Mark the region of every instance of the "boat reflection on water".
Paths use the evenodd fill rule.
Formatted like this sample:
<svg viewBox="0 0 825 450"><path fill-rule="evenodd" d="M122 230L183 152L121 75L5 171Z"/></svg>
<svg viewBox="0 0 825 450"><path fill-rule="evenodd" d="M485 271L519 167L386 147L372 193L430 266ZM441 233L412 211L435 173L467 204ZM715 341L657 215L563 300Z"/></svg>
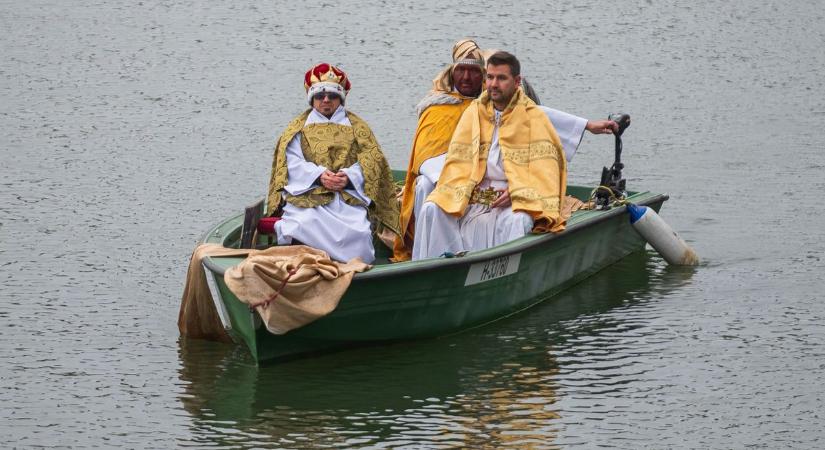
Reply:
<svg viewBox="0 0 825 450"><path fill-rule="evenodd" d="M353 349L259 368L244 347L201 341L180 339L181 368L179 373L184 385L180 400L193 421L193 432L198 442L243 445L313 446L317 445L400 445L409 444L471 447L526 446L551 443L563 412L557 410L559 373L568 371L556 350L603 328L621 329L622 308L639 308L688 282L694 268L670 268L649 252L639 252L547 301L513 317L454 336ZM601 318L597 320L578 320L583 317Z"/></svg>

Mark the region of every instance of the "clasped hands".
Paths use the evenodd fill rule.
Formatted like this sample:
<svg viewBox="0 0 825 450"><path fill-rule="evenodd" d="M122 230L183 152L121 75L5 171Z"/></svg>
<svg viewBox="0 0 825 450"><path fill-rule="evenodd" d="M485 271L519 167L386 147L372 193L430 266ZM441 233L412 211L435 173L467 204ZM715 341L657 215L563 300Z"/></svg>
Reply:
<svg viewBox="0 0 825 450"><path fill-rule="evenodd" d="M344 171L340 170L336 173L327 169L320 175L319 180L322 185L327 189L331 191L341 191L349 184L349 179Z"/></svg>

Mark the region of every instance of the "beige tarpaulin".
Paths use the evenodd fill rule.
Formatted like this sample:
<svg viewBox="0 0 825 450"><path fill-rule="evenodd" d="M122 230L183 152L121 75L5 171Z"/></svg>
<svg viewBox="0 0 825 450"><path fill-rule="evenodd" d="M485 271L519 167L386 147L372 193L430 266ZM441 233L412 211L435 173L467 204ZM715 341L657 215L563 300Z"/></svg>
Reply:
<svg viewBox="0 0 825 450"><path fill-rule="evenodd" d="M269 330L274 333L281 334L309 323L333 311L348 287L354 273L367 270L370 266L357 259L345 264L330 260L326 252L305 246L274 247L264 250L236 249L226 248L216 244L202 244L195 249L190 262L178 320L179 330L182 336L221 341L231 341L222 325L211 296L201 261L204 256L248 256L242 263L227 270L224 279L230 289L242 301L255 307Z"/></svg>
<svg viewBox="0 0 825 450"><path fill-rule="evenodd" d="M297 245L270 248L250 254L242 263L227 270L224 277L226 284L238 298L257 310L270 333L282 334L307 324L333 311L348 287L355 273L366 270L371 267L356 258L345 264L332 261L325 252L306 246Z"/></svg>

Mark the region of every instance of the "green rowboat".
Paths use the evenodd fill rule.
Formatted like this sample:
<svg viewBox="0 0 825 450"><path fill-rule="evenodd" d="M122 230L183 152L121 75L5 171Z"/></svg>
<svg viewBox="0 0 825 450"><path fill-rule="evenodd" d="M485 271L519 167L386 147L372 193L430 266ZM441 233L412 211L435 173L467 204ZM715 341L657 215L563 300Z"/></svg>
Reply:
<svg viewBox="0 0 825 450"><path fill-rule="evenodd" d="M229 290L223 280L225 270L243 260L236 257L206 257L203 261L213 299L224 327L236 342L245 343L258 363L271 362L352 346L380 342L448 335L500 319L536 304L644 247L646 242L630 225L626 208L622 206L602 211L576 211L569 220L566 231L556 234L529 235L503 245L454 258L443 258L388 264L390 253L383 245L376 245L376 265L369 271L357 274L334 312L312 323L283 335L274 335L268 332L256 312L252 311ZM222 222L207 232L201 242L237 248L240 243L243 213ZM647 192L628 193L628 201L658 210L669 196ZM588 200L591 188L568 186L568 194L583 200Z"/></svg>

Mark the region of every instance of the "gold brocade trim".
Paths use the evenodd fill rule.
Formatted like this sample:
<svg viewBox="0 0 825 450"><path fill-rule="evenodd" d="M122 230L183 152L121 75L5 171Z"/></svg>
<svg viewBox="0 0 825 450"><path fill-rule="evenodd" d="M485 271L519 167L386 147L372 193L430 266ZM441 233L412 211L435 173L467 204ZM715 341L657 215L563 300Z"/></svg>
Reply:
<svg viewBox="0 0 825 450"><path fill-rule="evenodd" d="M525 188L517 189L510 191L510 196L512 201L540 202L542 206L542 210L546 211L555 212L559 210L561 202L560 196L542 196L539 192L534 189L526 186Z"/></svg>
<svg viewBox="0 0 825 450"><path fill-rule="evenodd" d="M471 182L460 185L437 184L434 190L436 192L446 195L454 201L459 202L470 199L476 183Z"/></svg>
<svg viewBox="0 0 825 450"><path fill-rule="evenodd" d="M545 211L558 211L560 208L560 204L561 202L559 198L555 197L545 197L541 199L544 212Z"/></svg>
<svg viewBox="0 0 825 450"><path fill-rule="evenodd" d="M502 161L509 161L521 165L528 164L535 161L552 159L558 161L561 156L561 152L552 141L547 140L530 143L527 147L513 148L501 147Z"/></svg>
<svg viewBox="0 0 825 450"><path fill-rule="evenodd" d="M486 159L489 153L490 143L482 143L477 146L466 143L453 142L449 145L446 159L458 161L475 161L479 159ZM479 151L475 151L477 147Z"/></svg>

